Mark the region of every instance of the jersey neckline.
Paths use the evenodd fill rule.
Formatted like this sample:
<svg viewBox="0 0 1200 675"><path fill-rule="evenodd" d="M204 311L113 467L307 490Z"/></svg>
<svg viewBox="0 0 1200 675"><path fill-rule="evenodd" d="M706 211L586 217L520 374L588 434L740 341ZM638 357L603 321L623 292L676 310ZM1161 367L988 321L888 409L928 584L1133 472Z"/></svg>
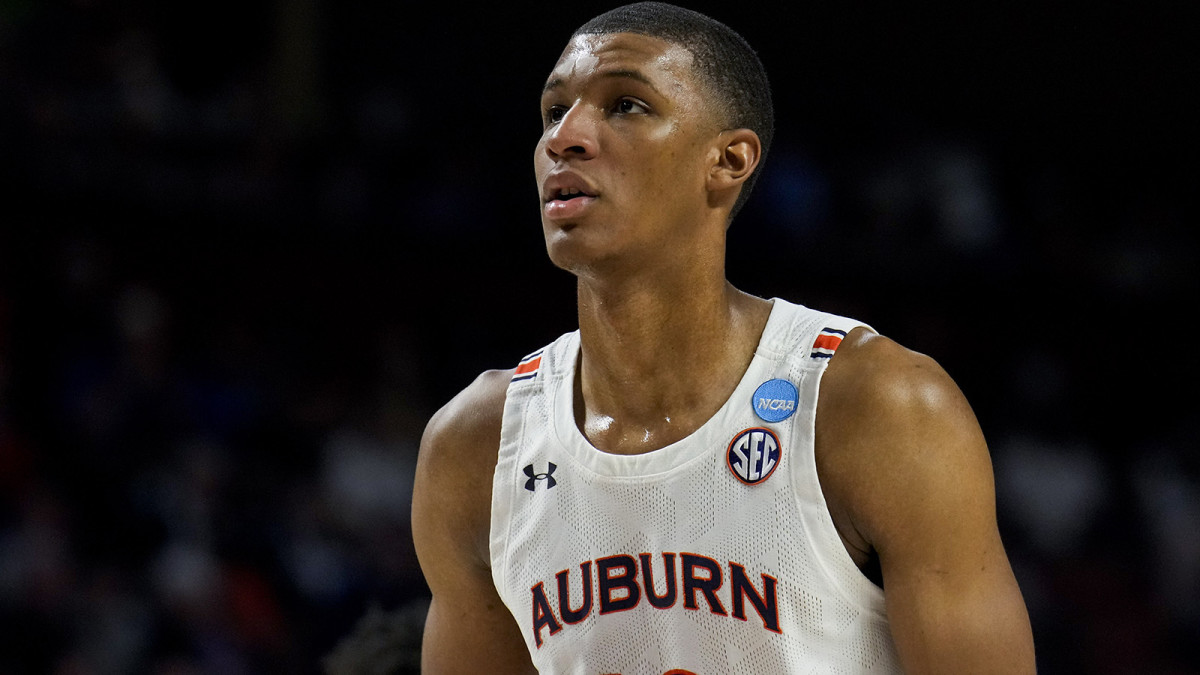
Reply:
<svg viewBox="0 0 1200 675"><path fill-rule="evenodd" d="M574 460L594 473L615 478L642 478L673 471L706 454L716 442L725 443L731 417L737 416L739 403L750 409L753 392L774 369L777 358L776 349L770 348L777 340L786 320L784 307L789 304L778 298L771 298L772 307L751 361L729 397L717 412L686 437L660 448L642 454L624 455L605 452L594 446L577 426L574 416L574 384L580 356L580 340L578 331L569 334L570 341L561 352L564 361L560 377L556 378L551 400L556 435L562 446Z"/></svg>

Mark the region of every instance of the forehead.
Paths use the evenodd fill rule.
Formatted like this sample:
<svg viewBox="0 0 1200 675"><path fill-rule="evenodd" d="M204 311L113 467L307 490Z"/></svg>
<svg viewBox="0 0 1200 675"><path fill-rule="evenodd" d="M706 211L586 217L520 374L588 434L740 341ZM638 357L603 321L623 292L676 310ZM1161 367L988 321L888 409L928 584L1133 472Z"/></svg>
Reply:
<svg viewBox="0 0 1200 675"><path fill-rule="evenodd" d="M614 77L631 77L643 80L665 94L695 88L697 83L693 66L694 58L691 52L683 46L659 38L633 33L614 33L610 34L587 34L575 36L567 45L547 80L546 91L565 86L578 86L592 81Z"/></svg>

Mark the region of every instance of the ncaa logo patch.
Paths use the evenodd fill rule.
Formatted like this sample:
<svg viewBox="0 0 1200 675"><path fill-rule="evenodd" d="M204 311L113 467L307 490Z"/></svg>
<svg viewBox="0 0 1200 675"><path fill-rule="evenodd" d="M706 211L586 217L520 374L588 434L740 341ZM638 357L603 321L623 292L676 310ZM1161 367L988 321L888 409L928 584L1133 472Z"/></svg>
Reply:
<svg viewBox="0 0 1200 675"><path fill-rule="evenodd" d="M760 385L753 394L752 402L754 411L758 417L765 421L774 423L783 421L792 415L796 410L798 403L798 391L795 385L786 379L772 379Z"/></svg>
<svg viewBox="0 0 1200 675"><path fill-rule="evenodd" d="M781 447L778 437L769 429L758 427L744 430L734 437L727 450L727 465L735 477L744 484L751 485L763 482L772 474L779 464L781 453Z"/></svg>

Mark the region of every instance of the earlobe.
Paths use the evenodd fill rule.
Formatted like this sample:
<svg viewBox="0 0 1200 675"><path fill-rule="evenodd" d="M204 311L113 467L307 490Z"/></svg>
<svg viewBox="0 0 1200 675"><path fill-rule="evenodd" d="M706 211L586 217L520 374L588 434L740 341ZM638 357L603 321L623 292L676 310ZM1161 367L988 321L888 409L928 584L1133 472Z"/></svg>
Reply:
<svg viewBox="0 0 1200 675"><path fill-rule="evenodd" d="M719 155L710 170L709 190L717 191L739 186L753 173L761 156L761 143L756 133L749 129L736 129L723 132L720 136Z"/></svg>

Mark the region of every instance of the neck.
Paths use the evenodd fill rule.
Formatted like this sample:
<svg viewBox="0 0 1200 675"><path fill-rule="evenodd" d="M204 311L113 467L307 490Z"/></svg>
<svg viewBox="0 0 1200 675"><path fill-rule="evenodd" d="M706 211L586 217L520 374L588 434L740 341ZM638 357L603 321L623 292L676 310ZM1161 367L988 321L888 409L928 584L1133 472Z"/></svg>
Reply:
<svg viewBox="0 0 1200 675"><path fill-rule="evenodd" d="M765 301L738 291L724 279L723 270L699 264L692 269L709 270L707 279L695 273L667 280L630 279L624 283L603 285L581 278L578 286L579 316L582 350L576 390L576 418L587 437L601 450L632 454L649 451L686 437L716 412L738 384L751 360L771 306Z"/></svg>

